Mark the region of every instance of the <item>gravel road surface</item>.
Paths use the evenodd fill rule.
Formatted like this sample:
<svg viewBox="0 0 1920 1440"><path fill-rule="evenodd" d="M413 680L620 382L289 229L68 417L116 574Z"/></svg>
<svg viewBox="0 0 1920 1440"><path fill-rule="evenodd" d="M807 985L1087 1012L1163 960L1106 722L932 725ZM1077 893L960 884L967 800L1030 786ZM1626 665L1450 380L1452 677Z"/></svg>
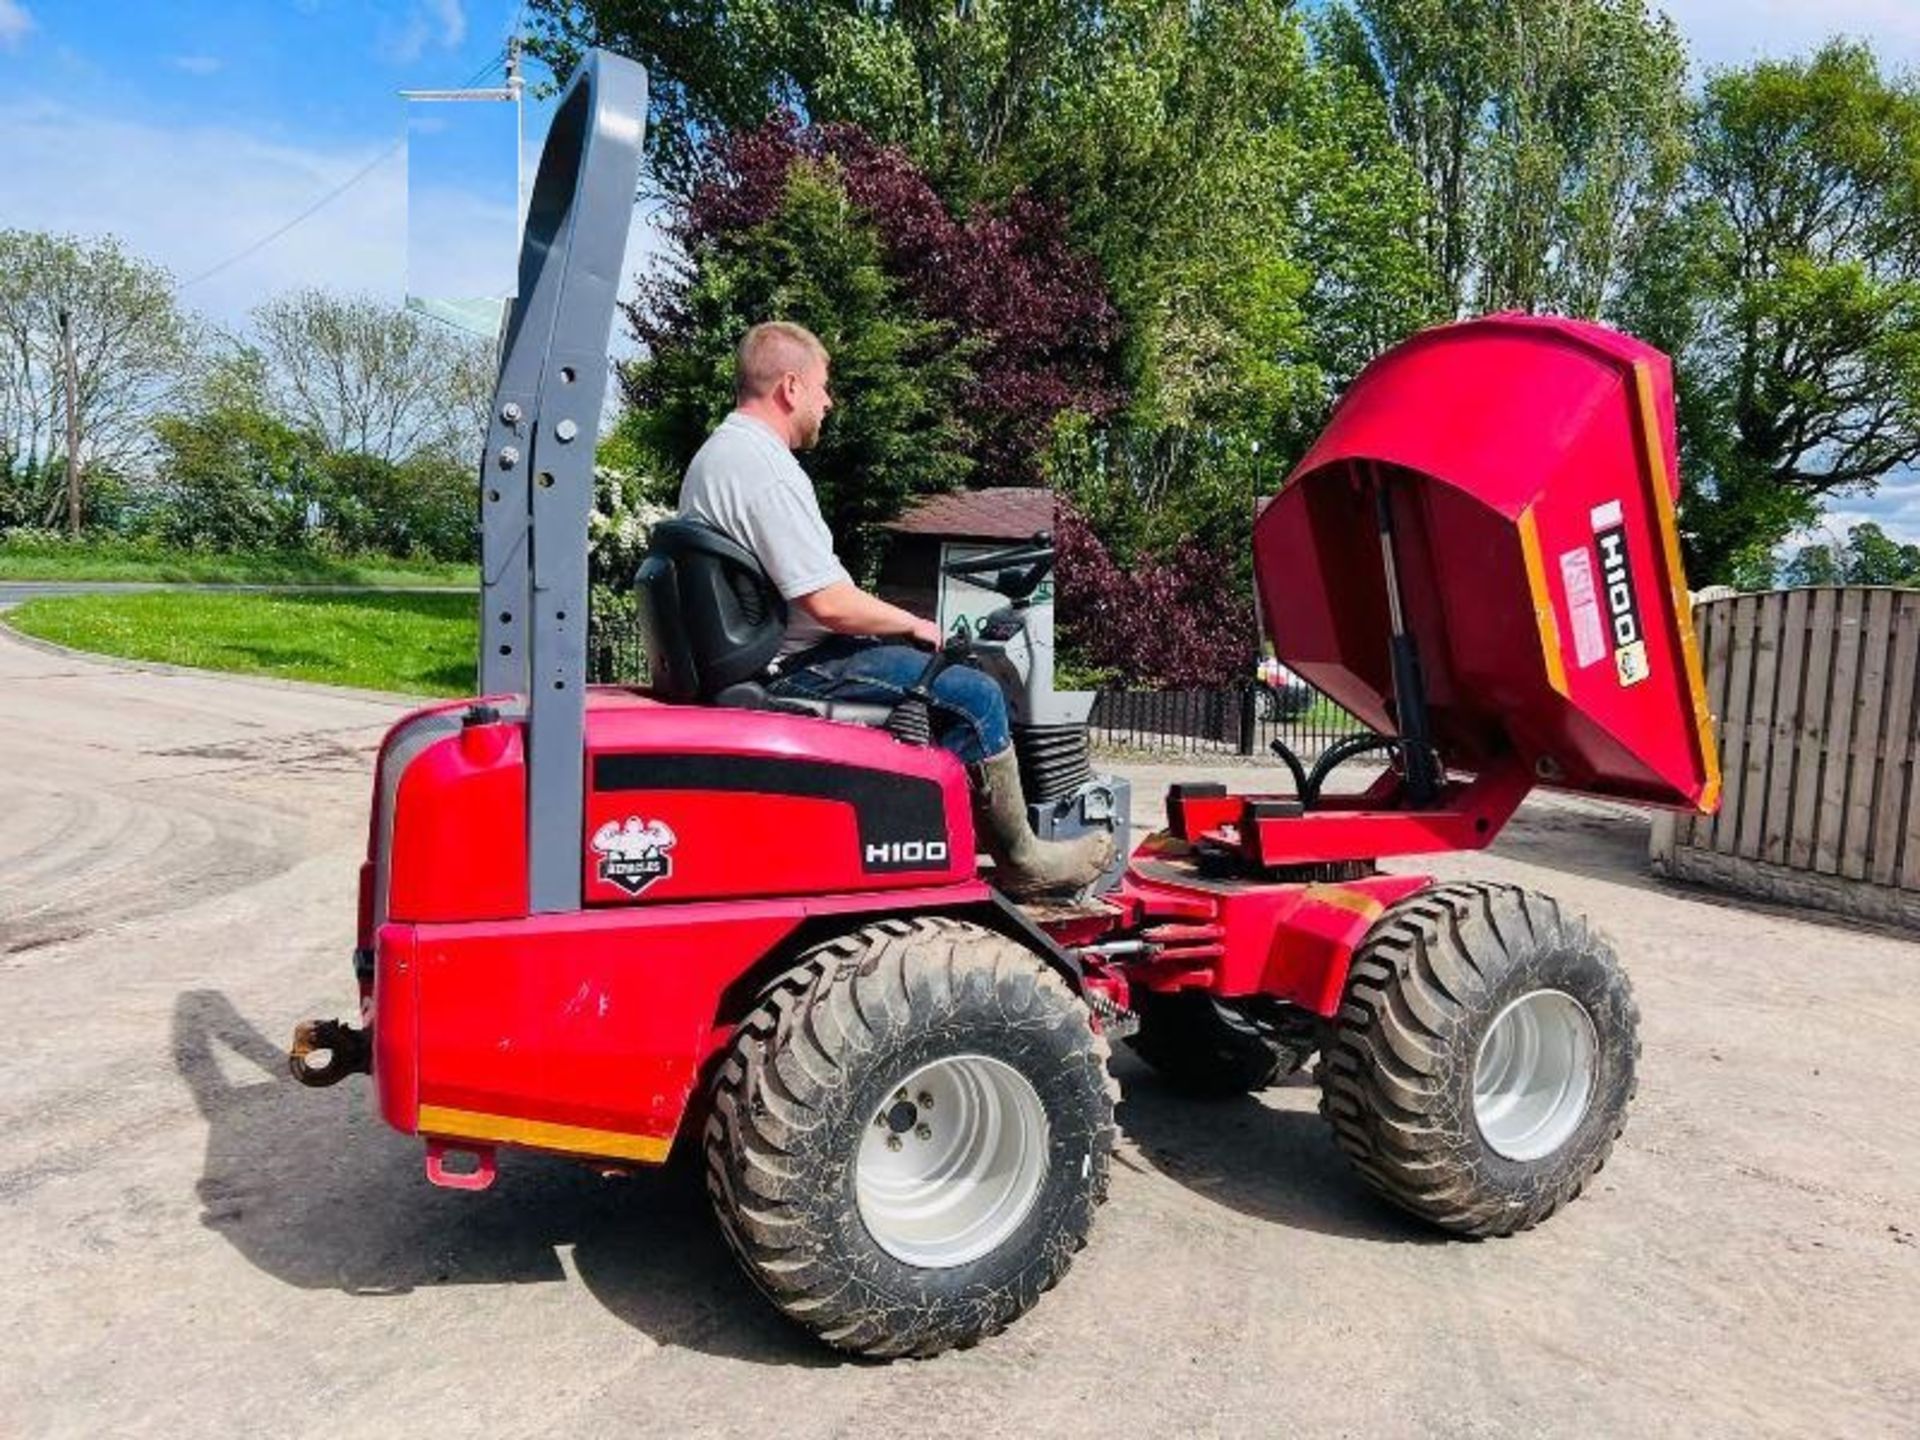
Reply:
<svg viewBox="0 0 1920 1440"><path fill-rule="evenodd" d="M1920 943L1663 886L1645 875L1645 821L1610 806L1532 803L1490 854L1442 859L1438 872L1527 883L1595 915L1629 962L1645 1016L1642 1094L1624 1140L1590 1194L1534 1234L1482 1244L1438 1238L1374 1200L1349 1176L1300 1082L1225 1105L1184 1103L1123 1057L1125 1140L1094 1240L1060 1288L1008 1334L969 1352L891 1366L842 1362L777 1321L734 1270L685 1174L606 1180L567 1162L505 1155L499 1185L477 1197L430 1188L417 1145L377 1123L363 1082L310 1093L286 1078L282 1049L296 1019L349 1011L354 871L363 842L371 749L399 706L377 697L233 678L163 673L49 653L0 639L0 1229L0 1432L10 1436L242 1436L957 1435L1916 1435L1920 1426ZM1131 766L1144 823L1170 778L1210 779L1203 768Z"/></svg>

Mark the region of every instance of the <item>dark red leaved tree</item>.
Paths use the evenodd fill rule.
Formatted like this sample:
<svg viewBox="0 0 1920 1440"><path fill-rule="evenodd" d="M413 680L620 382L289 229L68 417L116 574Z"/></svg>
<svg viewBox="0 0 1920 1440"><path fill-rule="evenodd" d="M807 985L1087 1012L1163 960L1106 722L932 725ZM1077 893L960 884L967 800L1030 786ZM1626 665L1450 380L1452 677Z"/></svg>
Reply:
<svg viewBox="0 0 1920 1440"><path fill-rule="evenodd" d="M1123 569L1083 518L1067 503L1059 502L1055 512L1057 614L1064 643L1086 664L1117 672L1123 685L1148 689L1221 687L1249 679L1257 647L1252 607L1232 603L1232 560L1189 538L1165 556L1141 556Z"/></svg>

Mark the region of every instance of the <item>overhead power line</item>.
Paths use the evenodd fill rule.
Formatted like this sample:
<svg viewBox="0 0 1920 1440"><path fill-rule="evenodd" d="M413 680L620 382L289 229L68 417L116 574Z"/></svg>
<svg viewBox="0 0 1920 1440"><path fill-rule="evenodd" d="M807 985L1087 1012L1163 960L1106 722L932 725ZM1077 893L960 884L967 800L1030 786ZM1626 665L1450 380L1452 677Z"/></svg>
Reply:
<svg viewBox="0 0 1920 1440"><path fill-rule="evenodd" d="M177 285L175 290L184 290L210 279L262 250L311 217L369 175L406 146L404 135L377 155L360 169L284 223L208 269ZM473 88L504 67L506 58L499 55L462 84L461 89Z"/></svg>
<svg viewBox="0 0 1920 1440"><path fill-rule="evenodd" d="M404 139L395 142L347 179L322 196L289 220L207 270L181 283L177 288L183 290L207 280L248 258L290 231L361 180L403 148Z"/></svg>

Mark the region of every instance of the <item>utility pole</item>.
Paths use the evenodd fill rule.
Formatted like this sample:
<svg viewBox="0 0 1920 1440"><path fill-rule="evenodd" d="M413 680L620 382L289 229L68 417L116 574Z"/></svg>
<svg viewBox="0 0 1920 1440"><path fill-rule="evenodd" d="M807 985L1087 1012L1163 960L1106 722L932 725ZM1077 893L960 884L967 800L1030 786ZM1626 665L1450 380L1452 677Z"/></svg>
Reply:
<svg viewBox="0 0 1920 1440"><path fill-rule="evenodd" d="M82 496L79 452L80 432L77 408L77 376L70 310L62 307L57 314L61 334L66 415L67 480L69 533L72 538L79 539L82 527Z"/></svg>

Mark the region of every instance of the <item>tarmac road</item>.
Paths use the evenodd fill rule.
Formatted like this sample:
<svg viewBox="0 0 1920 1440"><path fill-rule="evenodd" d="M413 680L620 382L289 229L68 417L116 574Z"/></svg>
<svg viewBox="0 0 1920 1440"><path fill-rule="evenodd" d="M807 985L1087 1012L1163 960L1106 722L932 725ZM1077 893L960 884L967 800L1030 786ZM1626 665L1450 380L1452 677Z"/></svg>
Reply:
<svg viewBox="0 0 1920 1440"><path fill-rule="evenodd" d="M372 1119L363 1083L309 1093L285 1077L282 1048L295 1019L349 1009L354 870L363 839L370 750L397 707L379 698L250 680L163 673L51 654L0 639L0 1282L0 1432L9 1436L836 1435L1915 1435L1920 1423L1920 943L1664 887L1644 875L1644 823L1607 806L1530 805L1492 854L1447 859L1438 869L1532 884L1596 915L1630 962L1646 1020L1642 1094L1623 1143L1589 1195L1532 1235L1479 1244L1440 1239L1371 1199L1348 1174L1300 1083L1222 1106L1180 1102L1123 1058L1125 1142L1095 1238L1060 1288L1008 1334L969 1352L892 1366L844 1363L778 1322L730 1265L690 1180L673 1172L610 1182L563 1161L503 1156L501 1184L478 1197L429 1188L417 1146ZM1164 781L1206 771L1136 767L1140 820L1151 822Z"/></svg>
<svg viewBox="0 0 1920 1440"><path fill-rule="evenodd" d="M0 610L36 598L94 593L139 592L180 587L158 582L37 581L0 581Z"/></svg>
<svg viewBox="0 0 1920 1440"><path fill-rule="evenodd" d="M411 593L422 590L431 593L471 593L471 587L443 586L415 587L259 584L206 584L194 582L51 581L0 581L0 611L36 598L85 594L135 593L168 590L292 593Z"/></svg>

